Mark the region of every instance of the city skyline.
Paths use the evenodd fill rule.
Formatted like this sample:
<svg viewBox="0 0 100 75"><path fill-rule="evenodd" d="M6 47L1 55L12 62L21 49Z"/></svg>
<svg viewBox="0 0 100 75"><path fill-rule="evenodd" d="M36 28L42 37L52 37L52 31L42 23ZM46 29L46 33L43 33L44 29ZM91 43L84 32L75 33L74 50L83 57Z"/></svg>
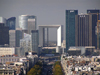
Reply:
<svg viewBox="0 0 100 75"><path fill-rule="evenodd" d="M65 10L69 10L71 9L78 10L79 13L78 14L82 13L86 13L88 9L99 9L100 7L99 2L100 4L100 0L87 0L89 1L85 0L84 1L82 0L61 0L63 1L56 0L51 0L49 1L45 0L39 1L41 0L34 1L36 0L26 0L22 1L18 0L17 1L13 0L8 0L10 1L5 0L1 0L0 3L0 7L1 13L0 11L0 16L6 18L12 17L16 17L16 27L19 27L18 20L18 16L20 15L24 15L28 14L31 15L35 15L37 18L37 26L40 25L47 25L56 24L60 24L65 26ZM53 30L55 35L56 33L56 29L51 29L52 32ZM55 40L56 38L56 36L53 36L55 37L50 40ZM52 37L51 35L50 33L50 37ZM64 35L64 40L65 38L65 37ZM65 27L64 30L65 31ZM63 33L65 34L65 32Z"/></svg>

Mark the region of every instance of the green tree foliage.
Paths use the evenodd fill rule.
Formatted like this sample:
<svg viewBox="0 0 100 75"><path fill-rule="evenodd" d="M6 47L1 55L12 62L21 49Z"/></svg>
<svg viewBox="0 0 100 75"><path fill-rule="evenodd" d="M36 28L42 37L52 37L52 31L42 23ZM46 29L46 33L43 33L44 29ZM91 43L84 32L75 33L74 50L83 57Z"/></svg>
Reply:
<svg viewBox="0 0 100 75"><path fill-rule="evenodd" d="M56 75L63 75L63 74L60 62L58 61L56 62L55 63L53 69L53 74Z"/></svg>
<svg viewBox="0 0 100 75"><path fill-rule="evenodd" d="M42 63L41 62L38 62L33 66L34 67L29 70L31 71L28 71L27 75L41 75L42 65Z"/></svg>

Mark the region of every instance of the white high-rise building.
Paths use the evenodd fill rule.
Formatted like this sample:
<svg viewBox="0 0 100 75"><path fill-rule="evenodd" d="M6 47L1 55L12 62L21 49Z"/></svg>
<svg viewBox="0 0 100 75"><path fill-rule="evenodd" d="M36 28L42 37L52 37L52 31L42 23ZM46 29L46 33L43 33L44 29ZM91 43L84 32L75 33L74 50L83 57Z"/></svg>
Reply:
<svg viewBox="0 0 100 75"><path fill-rule="evenodd" d="M23 29L21 30L28 30L29 35L31 32L31 30L36 30L36 16L32 15L22 15L20 16L19 17L19 27Z"/></svg>

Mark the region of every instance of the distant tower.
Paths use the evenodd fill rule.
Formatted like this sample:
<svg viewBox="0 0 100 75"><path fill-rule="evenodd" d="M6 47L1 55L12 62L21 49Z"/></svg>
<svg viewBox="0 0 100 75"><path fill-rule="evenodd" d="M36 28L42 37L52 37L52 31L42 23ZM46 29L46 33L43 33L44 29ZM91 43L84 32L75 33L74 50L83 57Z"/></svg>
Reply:
<svg viewBox="0 0 100 75"><path fill-rule="evenodd" d="M38 52L37 53L38 55L39 52L38 51L39 39L39 34L38 30L32 30L31 33L32 45L32 51Z"/></svg>
<svg viewBox="0 0 100 75"><path fill-rule="evenodd" d="M31 30L36 30L36 16L32 15L22 15L20 16L19 17L19 27L23 29L21 30L28 30L29 35L31 32Z"/></svg>
<svg viewBox="0 0 100 75"><path fill-rule="evenodd" d="M92 30L96 31L97 25L97 19L100 20L100 14L99 14L97 18L97 13L100 13L100 10L100 9L89 9L88 8L87 13L92 15L92 20L93 18L92 22L94 25L94 26ZM93 36L94 37L96 38L94 40L95 42L96 47L95 45L96 49L97 47L97 42L98 44L97 37L98 39L97 34L98 33L94 33ZM99 50L100 48L100 35L99 37ZM95 29L94 30L94 28L95 28Z"/></svg>
<svg viewBox="0 0 100 75"><path fill-rule="evenodd" d="M16 18L14 17L12 17L6 20L6 24L9 28L9 30L15 30L16 28Z"/></svg>
<svg viewBox="0 0 100 75"><path fill-rule="evenodd" d="M76 15L75 18L76 23L75 26L75 45L78 46L95 46L96 47L95 41L96 43L95 39L96 41L95 32L95 24L91 21L93 20L92 15L86 14L82 14L80 15Z"/></svg>
<svg viewBox="0 0 100 75"><path fill-rule="evenodd" d="M5 26L6 24L6 18L0 17L0 23L4 23Z"/></svg>
<svg viewBox="0 0 100 75"><path fill-rule="evenodd" d="M78 10L66 10L66 36L65 34L66 38L66 49L67 51L70 46L75 46L75 15L78 15Z"/></svg>
<svg viewBox="0 0 100 75"><path fill-rule="evenodd" d="M5 26L4 27L4 23L0 23L0 45L5 45L5 44L9 45L9 27Z"/></svg>
<svg viewBox="0 0 100 75"><path fill-rule="evenodd" d="M16 47L16 30L9 30L9 43L10 47Z"/></svg>

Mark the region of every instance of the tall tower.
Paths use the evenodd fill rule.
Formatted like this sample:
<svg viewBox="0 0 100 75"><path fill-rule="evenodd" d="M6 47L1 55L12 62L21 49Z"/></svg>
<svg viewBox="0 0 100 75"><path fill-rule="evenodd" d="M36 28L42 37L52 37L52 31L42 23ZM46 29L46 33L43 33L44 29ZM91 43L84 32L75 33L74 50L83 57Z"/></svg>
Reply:
<svg viewBox="0 0 100 75"><path fill-rule="evenodd" d="M9 30L15 30L16 28L16 18L14 17L12 17L6 20L6 24L9 28Z"/></svg>
<svg viewBox="0 0 100 75"><path fill-rule="evenodd" d="M75 46L75 15L78 15L78 10L66 10L66 49L67 51L70 46Z"/></svg>
<svg viewBox="0 0 100 75"><path fill-rule="evenodd" d="M95 40L94 42L95 36L92 35L96 32L91 28L93 27L92 20L92 15L84 14L80 14L82 15L76 15L75 18L76 23L75 24L75 45L78 46L94 46L95 44Z"/></svg>
<svg viewBox="0 0 100 75"><path fill-rule="evenodd" d="M9 46L12 47L16 47L16 30L9 30Z"/></svg>
<svg viewBox="0 0 100 75"><path fill-rule="evenodd" d="M94 15L97 16L96 13L98 13L100 13L100 9L89 9L88 8L87 13L95 13ZM98 15L98 19L100 20L100 15Z"/></svg>
<svg viewBox="0 0 100 75"><path fill-rule="evenodd" d="M9 45L9 27L5 26L4 27L4 23L0 23L0 45L2 45L2 46L6 44Z"/></svg>
<svg viewBox="0 0 100 75"><path fill-rule="evenodd" d="M31 32L31 30L36 30L36 16L32 15L22 15L20 16L19 17L19 27L23 29L21 30L28 30L29 35Z"/></svg>
<svg viewBox="0 0 100 75"><path fill-rule="evenodd" d="M38 54L39 53L38 50L39 40L38 42L39 38L39 34L38 30L32 30L31 33L32 46L32 51L38 52L36 53Z"/></svg>
<svg viewBox="0 0 100 75"><path fill-rule="evenodd" d="M88 14L92 14L92 20L93 18L92 22L94 25L93 29L94 27L95 29L94 28L95 31L98 30L97 25L98 20L100 20L100 9L88 9L87 12ZM100 50L100 40L99 42L100 38L99 34L96 33L92 35L96 36L95 37L94 42L95 40L95 45L97 46L94 46L98 49L99 48Z"/></svg>

